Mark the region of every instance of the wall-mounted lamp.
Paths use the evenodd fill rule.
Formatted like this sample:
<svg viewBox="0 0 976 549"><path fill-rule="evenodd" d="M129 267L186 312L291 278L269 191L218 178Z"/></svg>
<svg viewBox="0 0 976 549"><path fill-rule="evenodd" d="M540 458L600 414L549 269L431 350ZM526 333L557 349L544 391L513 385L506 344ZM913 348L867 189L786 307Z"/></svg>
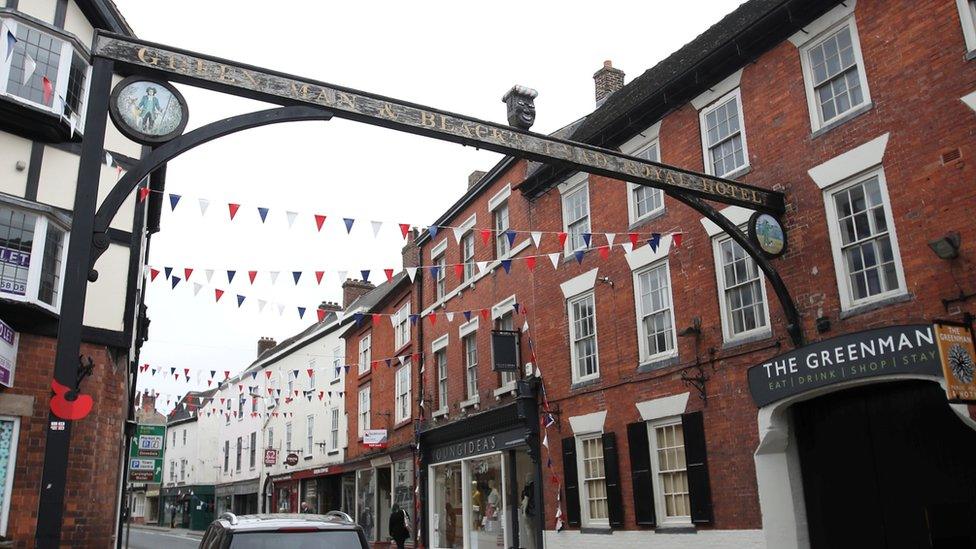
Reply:
<svg viewBox="0 0 976 549"><path fill-rule="evenodd" d="M949 232L944 237L928 242L928 246L940 259L949 260L957 257L961 242L961 238L958 232Z"/></svg>

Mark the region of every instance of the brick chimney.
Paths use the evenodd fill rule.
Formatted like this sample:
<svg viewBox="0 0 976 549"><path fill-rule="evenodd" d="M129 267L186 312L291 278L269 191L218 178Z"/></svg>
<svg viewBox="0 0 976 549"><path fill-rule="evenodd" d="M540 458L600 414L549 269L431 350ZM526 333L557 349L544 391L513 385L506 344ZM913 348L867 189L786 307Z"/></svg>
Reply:
<svg viewBox="0 0 976 549"><path fill-rule="evenodd" d="M278 344L274 338L266 337L261 337L258 342L257 347L257 356L259 357L266 351L276 346Z"/></svg>
<svg viewBox="0 0 976 549"><path fill-rule="evenodd" d="M479 181L482 177L486 175L487 172L479 170L474 170L469 174L468 179L468 187L469 189Z"/></svg>
<svg viewBox="0 0 976 549"><path fill-rule="evenodd" d="M156 394L147 391L141 394L141 404L140 409L146 412L154 412L155 410Z"/></svg>
<svg viewBox="0 0 976 549"><path fill-rule="evenodd" d="M376 287L371 283L366 281L355 279L348 279L342 284L343 294L343 309L348 309L351 303L363 295L364 295Z"/></svg>
<svg viewBox="0 0 976 549"><path fill-rule="evenodd" d="M337 312L342 310L342 306L335 302L329 301L324 301L319 305L319 309L328 312Z"/></svg>
<svg viewBox="0 0 976 549"><path fill-rule="evenodd" d="M419 267L421 263L420 258L420 249L416 242L418 236L418 232L416 228L412 228L407 236L407 242L402 249L402 260L404 268L413 267Z"/></svg>
<svg viewBox="0 0 976 549"><path fill-rule="evenodd" d="M622 70L613 67L611 60L605 60L603 66L593 76L595 83L595 96L597 108L604 103L606 99L615 92L623 87L625 74Z"/></svg>

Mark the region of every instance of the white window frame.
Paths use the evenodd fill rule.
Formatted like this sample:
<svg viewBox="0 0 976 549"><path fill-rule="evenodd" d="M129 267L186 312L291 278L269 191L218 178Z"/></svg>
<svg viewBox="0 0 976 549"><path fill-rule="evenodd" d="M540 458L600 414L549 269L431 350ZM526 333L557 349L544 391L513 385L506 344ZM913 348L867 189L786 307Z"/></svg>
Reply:
<svg viewBox="0 0 976 549"><path fill-rule="evenodd" d="M967 51L967 58L972 59L976 56L976 0L956 0L957 7L960 17L964 39Z"/></svg>
<svg viewBox="0 0 976 549"><path fill-rule="evenodd" d="M495 259L501 259L509 257L511 250L507 232L511 229L510 208L507 199L492 210L492 219L495 249ZM500 220L504 211L504 226L501 225Z"/></svg>
<svg viewBox="0 0 976 549"><path fill-rule="evenodd" d="M449 335L447 334L431 342L431 352L434 357L434 362L437 387L437 401L439 405L436 412L446 413L448 409L448 400L449 390L447 376L447 371L449 367L449 362L447 354L447 348L449 344ZM444 360L443 369L438 361L438 356L443 356Z"/></svg>
<svg viewBox="0 0 976 549"><path fill-rule="evenodd" d="M12 201L0 200L0 206L22 214L34 215L35 219L32 247L30 253L31 258L25 288L25 294L21 295L14 293L0 292L0 298L15 301L30 303L55 313L59 312L63 296L67 251L70 244L70 227L53 220L45 212L23 206ZM57 274L58 278L58 286L53 304L48 304L39 297L43 267L44 254L47 243L48 228L53 225L64 233L60 261L60 270Z"/></svg>
<svg viewBox="0 0 976 549"><path fill-rule="evenodd" d="M630 225L634 225L656 216L665 210L664 197L664 192L660 189L640 185L628 182L627 184L628 212L628 220ZM642 215L638 214L638 204L635 195L639 189L647 189L652 192L657 193L660 197L660 205ZM640 158L656 162L660 162L660 140L656 137L634 151L631 155ZM653 147L656 153L652 159L647 153Z"/></svg>
<svg viewBox="0 0 976 549"><path fill-rule="evenodd" d="M241 471L243 463L243 437L238 436L236 442L235 467L235 471Z"/></svg>
<svg viewBox="0 0 976 549"><path fill-rule="evenodd" d="M20 418L15 416L0 416L0 420L13 423L11 441L7 466L7 474L3 484L0 488L3 492L2 505L0 508L0 535L6 536L8 531L10 502L12 498L12 494L18 451L18 444L20 432Z"/></svg>
<svg viewBox="0 0 976 549"><path fill-rule="evenodd" d="M251 470L254 470L257 464L257 431L252 431L250 439L249 450L249 466Z"/></svg>
<svg viewBox="0 0 976 549"><path fill-rule="evenodd" d="M673 289L670 272L670 264L666 258L652 263L633 271L633 284L635 296L636 325L637 331L640 363L645 364L673 357L678 355L676 324L674 313ZM640 277L644 274L659 268L663 268L668 286L668 296L669 302L668 307L671 325L672 350L655 353L650 353L647 342L647 335L642 321L645 313L643 309L642 290L640 283Z"/></svg>
<svg viewBox="0 0 976 549"><path fill-rule="evenodd" d="M572 382L575 384L599 378L600 374L597 316L595 291L591 289L568 298L566 302L569 333L569 344L571 357ZM577 363L575 319L573 313L573 305L584 300L593 300L593 328L594 348L595 372L584 376L580 376Z"/></svg>
<svg viewBox="0 0 976 549"><path fill-rule="evenodd" d="M587 230L582 233L592 233L590 199L588 185L588 174L584 173L580 173L570 178L566 183L561 184L559 188L561 196L562 230L567 233L567 237L564 252L564 256L568 256L578 250L585 249L585 242L580 242L581 245L574 247L572 235L570 229L571 224L568 219L568 199L581 191L586 198L586 212L584 216L580 217L571 223L574 224L586 219Z"/></svg>
<svg viewBox="0 0 976 549"><path fill-rule="evenodd" d="M664 527L693 525L690 514L686 516L668 517L666 509L663 486L660 476L661 469L659 462L656 429L669 426L682 424L680 415L646 422L648 431L648 436L654 492L655 506L655 512L658 525ZM682 432L683 439L682 444L686 449L686 443ZM686 458L685 471L687 476L687 456ZM689 513L690 511L690 494L689 496Z"/></svg>
<svg viewBox="0 0 976 549"><path fill-rule="evenodd" d="M332 374L332 379L336 380L340 379L343 369L342 367L344 359L344 346L338 346L333 349Z"/></svg>
<svg viewBox="0 0 976 549"><path fill-rule="evenodd" d="M411 309L409 300L393 315L395 349L399 350L410 342L410 331L409 318Z"/></svg>
<svg viewBox="0 0 976 549"><path fill-rule="evenodd" d="M771 327L769 301L767 295L765 273L756 265L759 276L760 287L764 305L764 325L737 334L733 333L733 322L729 315L727 298L721 249L721 244L732 239L726 232L721 232L712 237L713 255L715 269L720 313L723 330L723 342L732 343L766 337L772 334ZM750 255L749 260L756 262Z"/></svg>
<svg viewBox="0 0 976 549"><path fill-rule="evenodd" d="M464 369L465 394L467 401L476 401L479 399L480 391L478 376L478 363L480 359L477 346L477 333L470 333L461 337L461 341ZM473 364L469 363L468 342L473 342L475 359Z"/></svg>
<svg viewBox="0 0 976 549"><path fill-rule="evenodd" d="M288 452L292 452L292 440L293 430L291 422L287 422L285 426L286 430L285 450Z"/></svg>
<svg viewBox="0 0 976 549"><path fill-rule="evenodd" d="M467 284L472 280L475 274L475 258L476 254L475 243L475 236L473 232L469 230L462 235L459 244L459 254L460 262L463 266L462 271L462 279L459 284Z"/></svg>
<svg viewBox="0 0 976 549"><path fill-rule="evenodd" d="M339 442L339 433L340 415L338 407L333 407L331 410L330 422L331 420L330 445L330 450L337 450Z"/></svg>
<svg viewBox="0 0 976 549"><path fill-rule="evenodd" d="M411 363L409 359L404 361L403 365L395 371L395 422L398 423L412 418L411 393L412 395L411 376ZM404 415L404 405L407 409ZM406 379L403 378L405 374Z"/></svg>
<svg viewBox="0 0 976 549"><path fill-rule="evenodd" d="M699 115L700 134L703 154L704 172L710 175L715 175L725 178L733 178L751 167L748 150L746 130L744 119L744 109L741 96L741 89L737 86L735 89L719 98L704 108L700 110ZM714 174L707 137L707 123L706 118L708 114L722 106L732 98L736 98L739 122L739 130L742 140L742 149L744 164L725 174Z"/></svg>
<svg viewBox="0 0 976 549"><path fill-rule="evenodd" d="M359 349L358 354L358 373L361 374L368 372L371 366L371 331L368 331L360 336L358 344Z"/></svg>
<svg viewBox="0 0 976 549"><path fill-rule="evenodd" d="M358 406L357 413L358 421L357 429L359 438L363 438L365 430L372 428L371 427L371 385L367 384L359 389L358 396Z"/></svg>
<svg viewBox="0 0 976 549"><path fill-rule="evenodd" d="M816 131L832 124L837 123L871 103L871 99L859 37L853 13L851 13L822 32L818 33L798 47L801 60L801 65L812 131ZM810 57L810 51L845 27L849 27L850 31L853 51L862 95L862 102L856 105L852 105L849 109L829 119L824 119L814 87L814 79Z"/></svg>
<svg viewBox="0 0 976 549"><path fill-rule="evenodd" d="M577 471L579 491L581 525L586 528L594 528L609 529L609 507L611 503L608 496L607 502L608 510L608 517L605 519L594 519L590 518L590 509L589 486L587 482L586 474L584 448L584 442L595 439L600 441L601 449L603 444L602 431L593 433L579 434L575 435L577 463ZM605 448L603 448L604 472L603 482L606 490L606 469Z"/></svg>
<svg viewBox="0 0 976 549"><path fill-rule="evenodd" d="M305 448L306 452L306 456L312 456L314 452L314 414L310 414L306 416L306 443Z"/></svg>
<svg viewBox="0 0 976 549"><path fill-rule="evenodd" d="M448 292L446 286L446 269L447 265L446 260L446 254L443 252L433 259L434 264L438 267L437 275L434 279L435 291L436 299L439 301L445 299Z"/></svg>
<svg viewBox="0 0 976 549"><path fill-rule="evenodd" d="M908 293L895 224L891 208L891 202L885 175L883 168L879 166L868 171L863 172L836 184L824 188L823 193L829 234L842 311L856 310L882 301L903 295ZM836 208L833 198L835 194L877 176L884 207L885 217L892 251L897 280L899 285L897 289L854 301L853 296L842 251L842 241Z"/></svg>

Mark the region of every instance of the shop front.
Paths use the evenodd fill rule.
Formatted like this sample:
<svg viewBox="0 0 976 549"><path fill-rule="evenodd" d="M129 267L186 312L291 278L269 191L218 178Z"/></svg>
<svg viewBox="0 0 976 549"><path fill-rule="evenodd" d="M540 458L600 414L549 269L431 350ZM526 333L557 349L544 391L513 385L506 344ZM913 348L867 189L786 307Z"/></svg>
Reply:
<svg viewBox="0 0 976 549"><path fill-rule="evenodd" d="M215 517L215 491L213 486L203 485L186 485L188 486L168 487L162 489L162 507L160 519L160 524L174 528L182 528L201 531L206 529Z"/></svg>
<svg viewBox="0 0 976 549"><path fill-rule="evenodd" d="M973 384L972 350L967 365L944 368L939 334L930 324L889 327L844 335L803 347L753 367L748 372L750 390L759 410L760 443L755 455L758 486L767 546L788 548L875 547L976 547L976 470L971 463L976 451L976 424L966 405L947 401L947 385Z"/></svg>
<svg viewBox="0 0 976 549"><path fill-rule="evenodd" d="M489 411L467 419L422 432L421 439L425 485L424 526L428 547L442 549L542 548L542 516L540 466L538 459L537 425L534 398L525 398L521 402ZM529 413L519 413L520 404Z"/></svg>
<svg viewBox="0 0 976 549"><path fill-rule="evenodd" d="M343 506L343 465L332 465L298 471L273 477L267 484L265 495L270 501L270 512L278 512L282 513L299 512L301 503L306 501L314 513L323 514L333 510L340 510L352 514L352 505ZM355 488L353 484L349 495L351 501L355 501Z"/></svg>
<svg viewBox="0 0 976 549"><path fill-rule="evenodd" d="M231 512L240 515L258 513L259 479L255 478L216 486L215 491L218 516L225 512Z"/></svg>
<svg viewBox="0 0 976 549"><path fill-rule="evenodd" d="M416 516L415 509L414 454L409 447L353 464L354 474L342 478L342 489L343 507L353 503L354 512L350 513L363 528L369 542L390 542L389 522L392 511L396 506L405 510L411 519Z"/></svg>
<svg viewBox="0 0 976 549"><path fill-rule="evenodd" d="M268 512L279 513L297 513L299 510L299 480L294 478L294 473L271 477L271 481L269 484L269 489L271 496L271 506Z"/></svg>

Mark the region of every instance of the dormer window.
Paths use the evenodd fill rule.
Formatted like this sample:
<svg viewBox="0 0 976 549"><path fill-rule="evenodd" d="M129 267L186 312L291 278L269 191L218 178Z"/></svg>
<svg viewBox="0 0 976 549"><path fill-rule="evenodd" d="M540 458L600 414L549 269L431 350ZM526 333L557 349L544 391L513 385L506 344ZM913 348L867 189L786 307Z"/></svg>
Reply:
<svg viewBox="0 0 976 549"><path fill-rule="evenodd" d="M62 214L33 211L0 202L0 298L34 303L54 312L60 310L61 284L66 249L67 221Z"/></svg>
<svg viewBox="0 0 976 549"><path fill-rule="evenodd" d="M57 116L63 126L61 130L70 139L72 128L79 133L83 130L84 116L90 67L87 53L76 38L58 29L48 27L42 23L24 20L16 14L9 13L9 17L0 18L0 94L5 98Z"/></svg>

